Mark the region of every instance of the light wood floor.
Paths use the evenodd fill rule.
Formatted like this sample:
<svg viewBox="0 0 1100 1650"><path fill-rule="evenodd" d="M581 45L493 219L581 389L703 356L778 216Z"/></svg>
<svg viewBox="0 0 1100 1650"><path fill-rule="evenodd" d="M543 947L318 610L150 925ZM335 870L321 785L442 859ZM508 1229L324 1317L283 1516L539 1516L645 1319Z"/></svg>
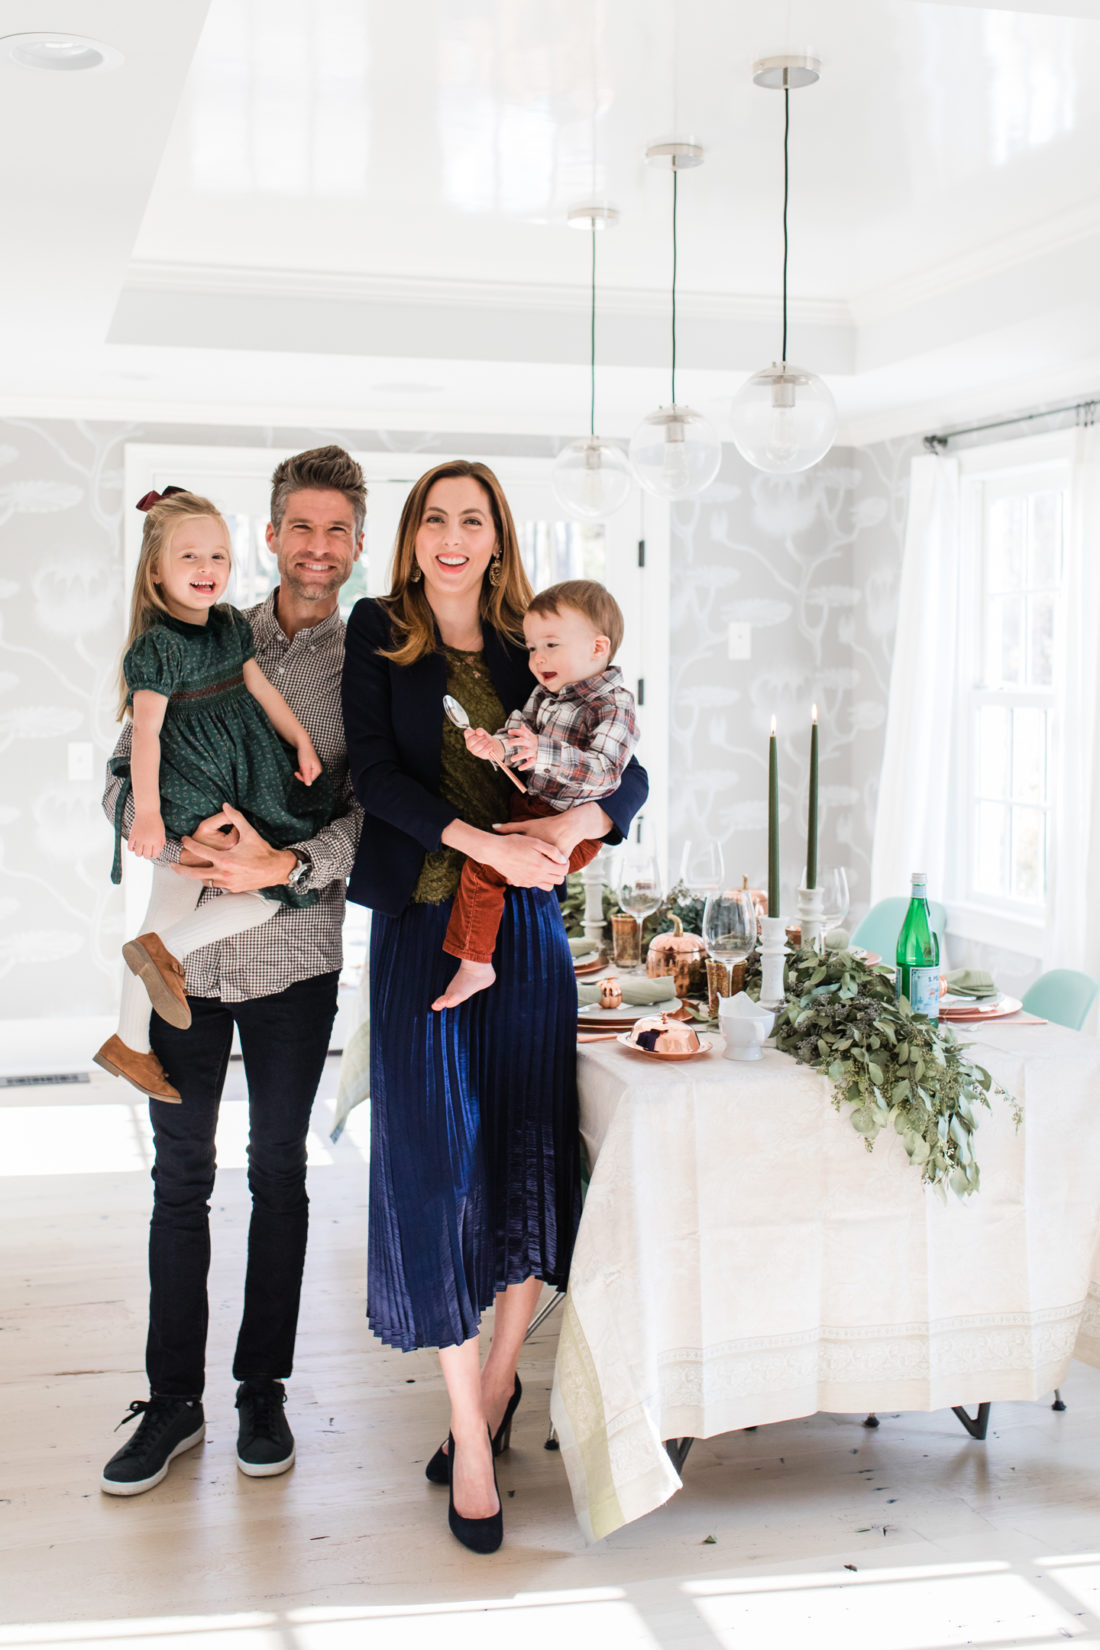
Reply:
<svg viewBox="0 0 1100 1650"><path fill-rule="evenodd" d="M297 1364L288 1411L298 1442L298 1465L281 1479L250 1481L236 1471L231 1355L237 1322L247 1203L243 1174L244 1092L235 1066L220 1135L205 1445L175 1463L164 1485L130 1501L101 1495L98 1472L119 1441L111 1429L145 1388L142 1371L149 1138L140 1103L106 1076L79 1087L0 1091L3 1450L0 1518L0 1646L171 1646L175 1650L343 1650L344 1646L581 1648L843 1646L843 1650L940 1650L956 1646L1100 1644L1100 1374L1075 1365L1061 1416L1044 1404L998 1405L987 1444L970 1442L951 1415L885 1417L878 1433L865 1432L858 1417L825 1415L698 1444L685 1467L685 1488L661 1511L591 1548L576 1527L559 1458L543 1450L557 1317L524 1354L525 1397L500 1475L506 1518L506 1548L490 1560L469 1556L446 1532L446 1494L424 1482L422 1465L446 1428L445 1400L434 1357L383 1350L363 1322L365 1227L364 1124L356 1121L336 1148L325 1139L336 1070L328 1072L315 1115L311 1237Z"/></svg>

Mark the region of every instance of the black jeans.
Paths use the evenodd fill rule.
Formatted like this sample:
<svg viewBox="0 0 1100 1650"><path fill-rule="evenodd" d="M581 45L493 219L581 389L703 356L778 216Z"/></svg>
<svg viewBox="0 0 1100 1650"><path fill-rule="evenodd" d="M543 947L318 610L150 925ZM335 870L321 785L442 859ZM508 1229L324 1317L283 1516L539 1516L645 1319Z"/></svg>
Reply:
<svg viewBox="0 0 1100 1650"><path fill-rule="evenodd" d="M153 1394L200 1396L203 1392L208 1314L207 1281L210 1257L209 1202L215 1180L215 1132L234 1025L238 1026L249 1097L248 1183L252 1198L243 1311L233 1366L234 1379L263 1374L282 1379L291 1373L307 1237L306 1138L312 1105L322 1073L336 1009L337 972L296 983L280 993L238 1003L189 997L193 1025L183 1032L152 1015L152 1046L182 1097L182 1105L149 1100L155 1147L154 1198L149 1247L150 1305L146 1365Z"/></svg>

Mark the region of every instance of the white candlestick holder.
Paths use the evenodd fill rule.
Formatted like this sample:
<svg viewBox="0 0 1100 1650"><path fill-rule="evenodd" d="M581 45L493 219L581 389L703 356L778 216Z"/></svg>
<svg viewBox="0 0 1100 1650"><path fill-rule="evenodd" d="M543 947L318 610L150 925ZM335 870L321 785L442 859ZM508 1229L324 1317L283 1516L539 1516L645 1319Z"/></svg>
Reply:
<svg viewBox="0 0 1100 1650"><path fill-rule="evenodd" d="M584 925L584 937L603 949L607 927L603 912L603 890L606 855L602 852L581 871L582 882L585 892Z"/></svg>
<svg viewBox="0 0 1100 1650"><path fill-rule="evenodd" d="M785 1002L784 970L786 947L785 918L764 916L760 918L761 940L761 966L762 970L760 1003L765 1009L779 1009Z"/></svg>
<svg viewBox="0 0 1100 1650"><path fill-rule="evenodd" d="M823 906L823 891L819 886L809 890L803 887L799 889L798 906L801 929L801 947L805 949L822 950L824 941L825 925Z"/></svg>

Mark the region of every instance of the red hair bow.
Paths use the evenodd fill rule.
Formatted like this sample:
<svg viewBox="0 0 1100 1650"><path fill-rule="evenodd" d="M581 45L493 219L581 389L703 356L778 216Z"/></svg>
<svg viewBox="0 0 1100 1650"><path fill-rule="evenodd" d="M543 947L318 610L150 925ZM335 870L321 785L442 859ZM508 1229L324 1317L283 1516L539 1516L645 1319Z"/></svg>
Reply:
<svg viewBox="0 0 1100 1650"><path fill-rule="evenodd" d="M146 512L163 499L186 492L187 489L170 484L162 493L154 490L147 492L137 503L136 508L142 512Z"/></svg>

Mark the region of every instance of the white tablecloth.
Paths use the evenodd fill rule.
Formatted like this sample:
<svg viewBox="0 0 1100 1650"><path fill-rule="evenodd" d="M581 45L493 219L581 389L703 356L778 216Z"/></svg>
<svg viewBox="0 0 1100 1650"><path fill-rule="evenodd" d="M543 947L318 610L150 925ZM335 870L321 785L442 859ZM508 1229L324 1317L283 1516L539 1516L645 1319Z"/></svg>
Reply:
<svg viewBox="0 0 1100 1650"><path fill-rule="evenodd" d="M990 1400L1037 1399L1060 1382L1073 1356L1100 1367L1100 1041L1053 1026L1005 1024L985 1026L973 1054L1022 1104L1025 1120L1016 1132L1009 1105L995 1097L976 1135L982 1190L964 1203L925 1188L892 1130L869 1153L847 1120L832 1108L828 1081L771 1049L756 1063L729 1063L717 1053L683 1065L648 1062L611 1042L579 1048L582 1129L593 1168L566 1300L551 1407L580 1523L596 1540L663 1503L681 1485L661 1440L722 1432L822 1411L929 1410Z"/></svg>

